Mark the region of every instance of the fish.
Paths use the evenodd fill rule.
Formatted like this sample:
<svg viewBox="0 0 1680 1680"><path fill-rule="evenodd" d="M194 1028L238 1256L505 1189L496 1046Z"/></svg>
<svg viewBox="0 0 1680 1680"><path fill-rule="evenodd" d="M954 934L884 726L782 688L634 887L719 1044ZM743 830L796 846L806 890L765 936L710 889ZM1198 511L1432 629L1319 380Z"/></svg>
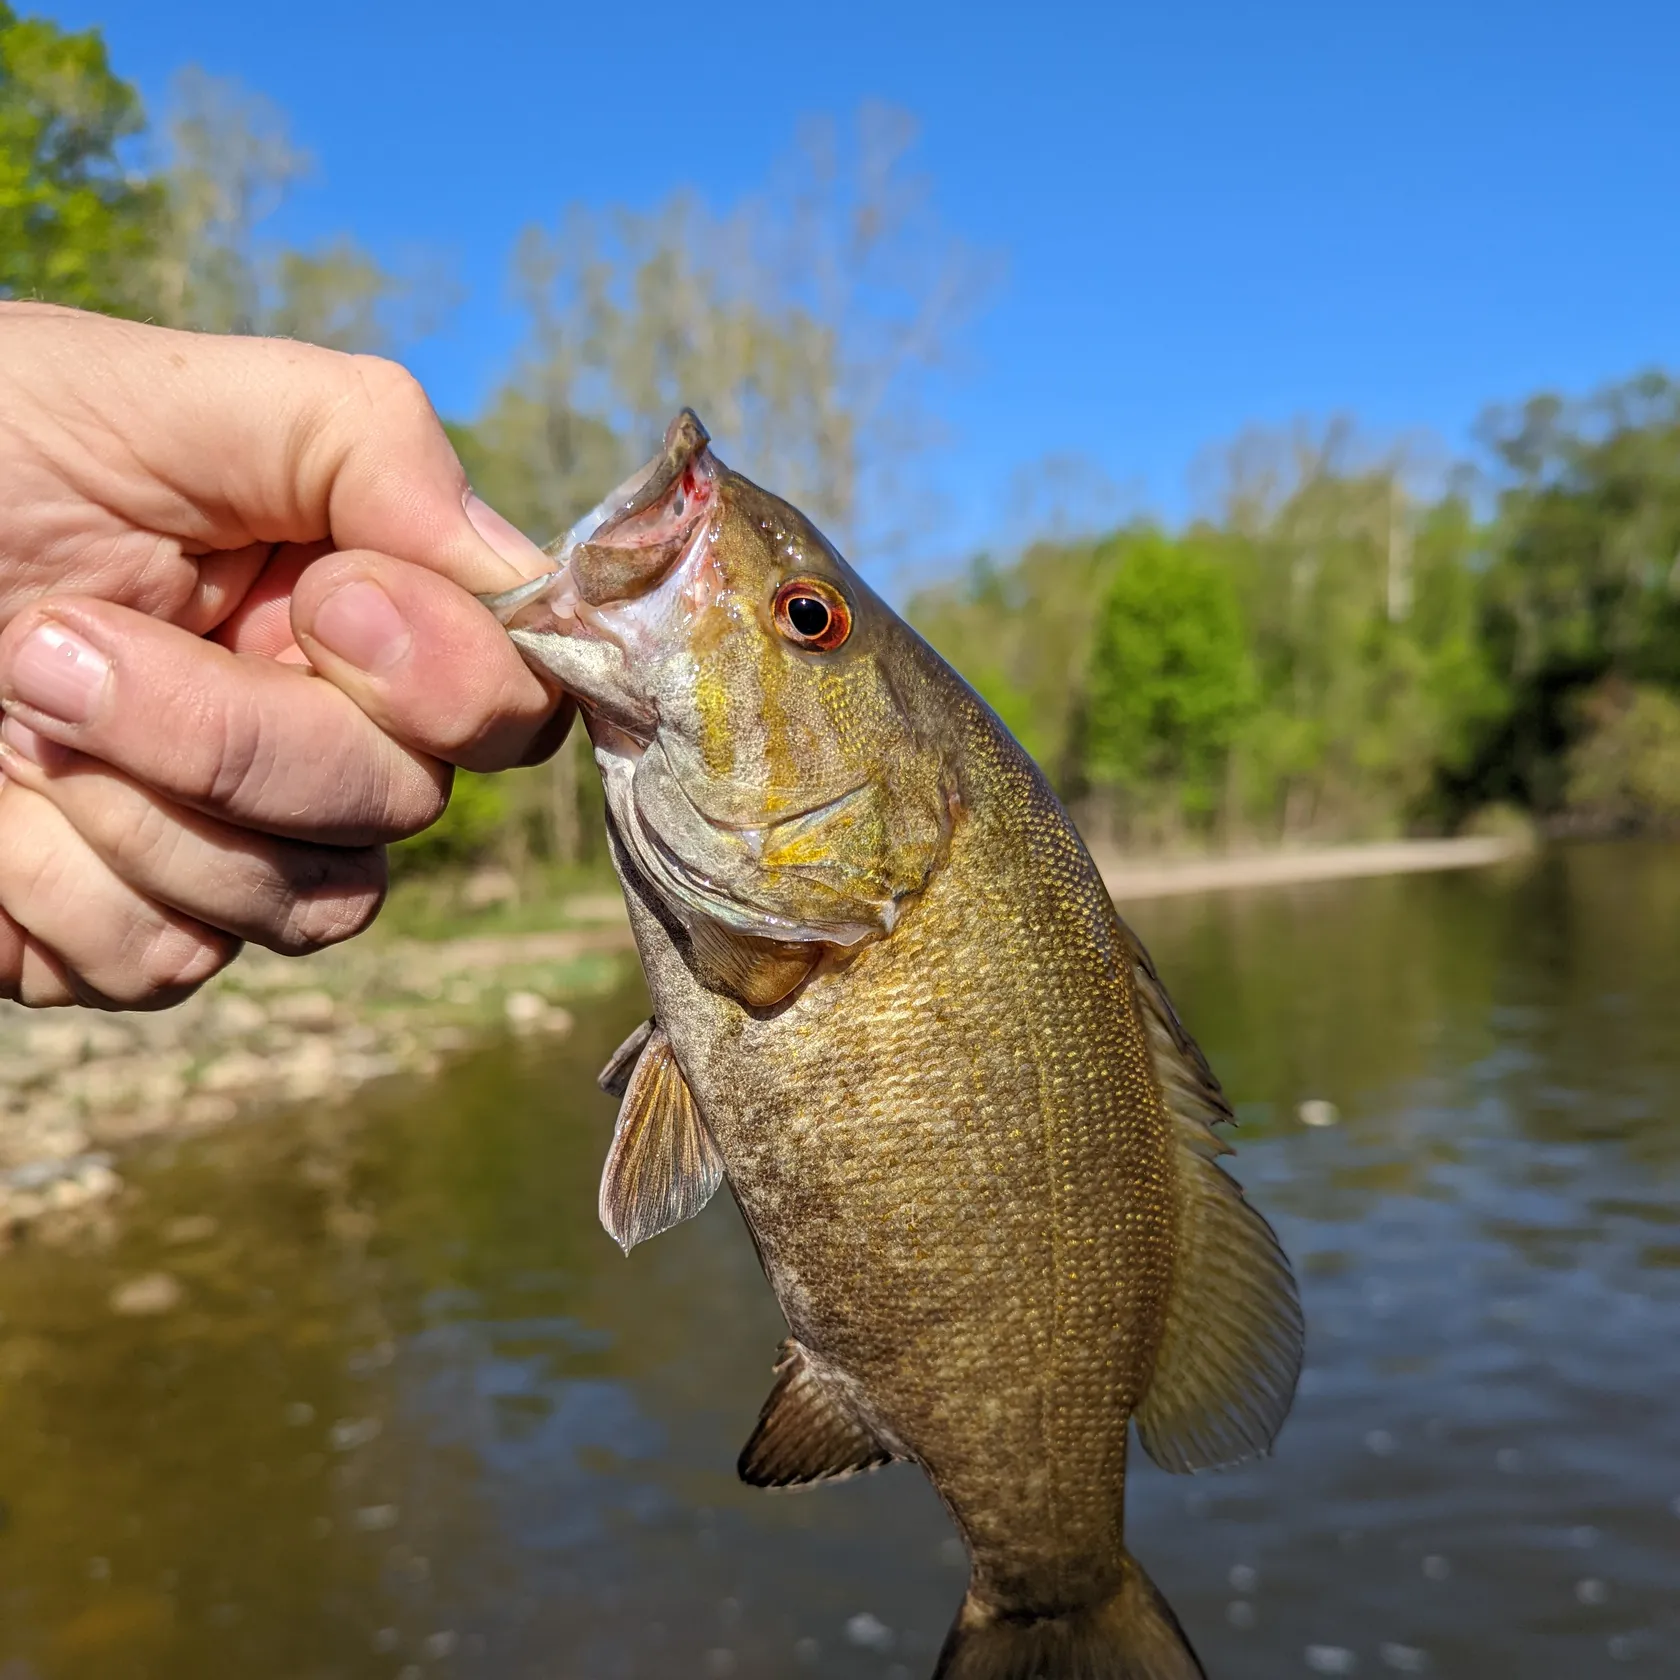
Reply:
<svg viewBox="0 0 1680 1680"><path fill-rule="evenodd" d="M553 547L554 570L487 601L524 655L580 705L604 787L609 843L654 1009L600 1076L621 1102L599 1192L602 1223L626 1251L699 1212L727 1181L787 1323L769 1396L738 1460L741 1479L764 1489L804 1488L906 1460L922 1468L943 1501L970 1555L970 1584L937 1660L937 1680L1192 1680L1205 1674L1172 1610L1124 1543L1128 1435L1169 1472L1194 1472L1267 1453L1292 1403L1305 1332L1294 1275L1272 1229L1220 1163L1234 1111L1047 780L987 705L791 505L724 465L689 409L668 427L660 453Z"/></svg>

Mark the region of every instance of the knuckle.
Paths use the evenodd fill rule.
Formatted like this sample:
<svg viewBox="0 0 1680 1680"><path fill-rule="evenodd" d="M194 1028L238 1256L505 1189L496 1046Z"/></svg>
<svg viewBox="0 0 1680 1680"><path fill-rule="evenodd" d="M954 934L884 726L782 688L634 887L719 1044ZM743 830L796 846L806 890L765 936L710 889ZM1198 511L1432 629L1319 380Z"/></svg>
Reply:
<svg viewBox="0 0 1680 1680"><path fill-rule="evenodd" d="M438 756L454 762L481 754L496 733L495 721L475 708L462 708L444 712L434 720L429 744Z"/></svg>
<svg viewBox="0 0 1680 1680"><path fill-rule="evenodd" d="M250 694L241 694L214 712L215 726L206 732L206 751L201 759L196 791L201 802L214 808L233 810L249 808L260 802L264 790L272 780L276 766L273 738L261 705Z"/></svg>
<svg viewBox="0 0 1680 1680"><path fill-rule="evenodd" d="M418 379L402 365L382 357L363 354L353 357L356 371L371 403L379 410L397 410L411 414L419 410L431 413L431 406Z"/></svg>
<svg viewBox="0 0 1680 1680"><path fill-rule="evenodd" d="M384 842L408 838L427 829L441 817L448 804L453 772L447 764L434 765L430 773L422 766L411 761L393 775L387 784L376 815L368 824Z"/></svg>
<svg viewBox="0 0 1680 1680"><path fill-rule="evenodd" d="M236 958L241 942L198 925L171 920L155 924L141 931L132 958L117 969L115 978L100 989L118 1007L132 1009L165 1009L183 1000Z"/></svg>
<svg viewBox="0 0 1680 1680"><path fill-rule="evenodd" d="M123 800L122 821L110 826L110 846L107 854L114 869L121 875L142 874L149 878L164 878L176 873L185 854L188 835L181 822L165 809L147 800Z"/></svg>
<svg viewBox="0 0 1680 1680"><path fill-rule="evenodd" d="M384 849L375 847L344 852L331 864L330 877L313 887L291 894L286 904L271 947L285 955L307 955L358 935L374 920L384 901L387 878Z"/></svg>

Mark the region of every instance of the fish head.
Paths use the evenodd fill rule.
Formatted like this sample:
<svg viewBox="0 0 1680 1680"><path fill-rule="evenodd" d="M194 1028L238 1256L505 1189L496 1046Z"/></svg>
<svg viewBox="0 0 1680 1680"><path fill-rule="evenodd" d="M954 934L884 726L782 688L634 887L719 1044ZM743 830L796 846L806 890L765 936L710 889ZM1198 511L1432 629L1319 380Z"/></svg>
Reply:
<svg viewBox="0 0 1680 1680"><path fill-rule="evenodd" d="M708 918L736 934L849 947L890 933L902 903L924 886L949 840L954 786L933 730L920 725L896 677L913 634L800 511L722 465L698 419L686 409L669 427L661 453L580 524L557 550L558 570L502 599L503 620L528 660L554 676L580 703L592 738L614 830L633 864L682 919Z"/></svg>

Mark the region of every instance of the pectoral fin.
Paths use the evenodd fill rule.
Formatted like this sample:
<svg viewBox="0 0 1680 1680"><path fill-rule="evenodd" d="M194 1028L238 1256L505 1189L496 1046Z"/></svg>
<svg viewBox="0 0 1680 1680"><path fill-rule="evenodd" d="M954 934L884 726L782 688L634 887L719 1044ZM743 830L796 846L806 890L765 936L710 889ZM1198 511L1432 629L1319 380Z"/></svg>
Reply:
<svg viewBox="0 0 1680 1680"><path fill-rule="evenodd" d="M1267 1452L1290 1407L1303 1358L1304 1322L1294 1276L1271 1228L1214 1158L1231 1150L1210 1128L1235 1117L1196 1043L1186 1033L1147 955L1133 939L1134 974L1155 1070L1175 1133L1180 1194L1180 1240L1166 1322L1151 1384L1135 1415L1140 1442L1155 1461L1170 1471L1185 1472L1231 1463Z"/></svg>
<svg viewBox="0 0 1680 1680"><path fill-rule="evenodd" d="M900 1457L877 1438L833 1380L820 1374L798 1340L784 1341L776 1367L777 1380L738 1462L738 1475L750 1486L782 1488L841 1478L882 1466Z"/></svg>
<svg viewBox="0 0 1680 1680"><path fill-rule="evenodd" d="M707 916L696 916L689 930L695 966L703 982L715 990L724 991L752 1007L764 1009L782 1001L805 979L821 955L821 947L808 943L781 942L733 932Z"/></svg>
<svg viewBox="0 0 1680 1680"><path fill-rule="evenodd" d="M722 1157L706 1128L664 1033L655 1027L649 1032L626 1088L600 1186L599 1211L603 1226L625 1251L702 1210L725 1175Z"/></svg>

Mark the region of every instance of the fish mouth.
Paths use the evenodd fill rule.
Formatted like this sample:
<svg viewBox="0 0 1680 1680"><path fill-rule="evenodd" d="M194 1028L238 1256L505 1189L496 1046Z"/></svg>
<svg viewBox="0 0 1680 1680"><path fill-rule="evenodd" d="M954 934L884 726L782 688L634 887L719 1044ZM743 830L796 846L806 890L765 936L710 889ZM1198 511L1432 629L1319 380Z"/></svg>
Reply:
<svg viewBox="0 0 1680 1680"><path fill-rule="evenodd" d="M718 500L722 472L711 452L709 434L691 409L683 409L667 428L660 453L568 533L556 556L570 572L570 589L579 606L602 607L633 600L657 587L686 554L697 530L709 522Z"/></svg>

